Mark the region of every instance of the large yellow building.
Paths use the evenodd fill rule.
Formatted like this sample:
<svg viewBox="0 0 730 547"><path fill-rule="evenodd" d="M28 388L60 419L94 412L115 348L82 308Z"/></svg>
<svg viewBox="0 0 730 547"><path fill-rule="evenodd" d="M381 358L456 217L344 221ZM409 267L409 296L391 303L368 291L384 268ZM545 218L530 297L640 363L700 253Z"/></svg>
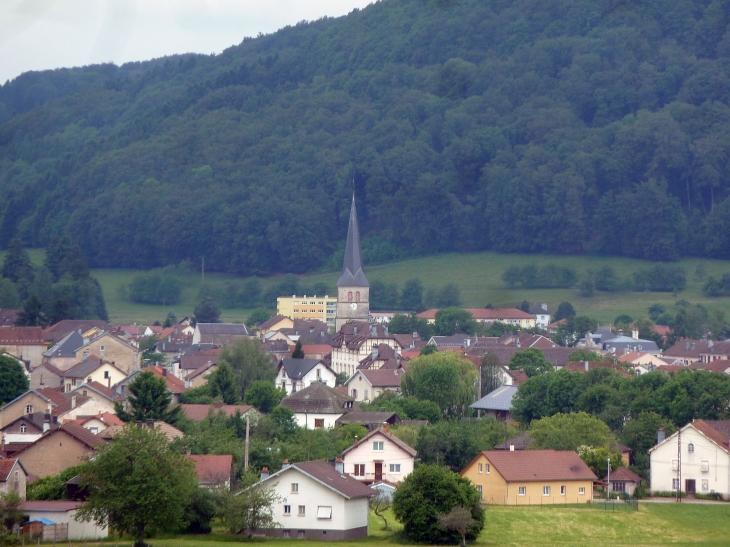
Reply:
<svg viewBox="0 0 730 547"><path fill-rule="evenodd" d="M593 483L598 480L596 476L574 451L537 450L495 451L482 451L460 474L472 481L480 493L482 502L489 504L514 505L536 505L589 503L592 499Z"/></svg>
<svg viewBox="0 0 730 547"><path fill-rule="evenodd" d="M335 327L337 304L337 298L326 296L305 296L277 297L277 314L294 319L318 320L325 323L330 327Z"/></svg>

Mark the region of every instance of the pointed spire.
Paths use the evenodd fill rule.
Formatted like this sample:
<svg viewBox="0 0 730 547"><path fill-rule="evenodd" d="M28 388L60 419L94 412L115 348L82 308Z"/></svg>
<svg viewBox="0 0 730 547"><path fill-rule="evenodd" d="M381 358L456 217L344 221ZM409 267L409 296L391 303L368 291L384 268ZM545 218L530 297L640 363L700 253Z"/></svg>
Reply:
<svg viewBox="0 0 730 547"><path fill-rule="evenodd" d="M360 242L354 194L353 195L344 259L343 272L336 286L368 287L369 285L362 268L362 262Z"/></svg>

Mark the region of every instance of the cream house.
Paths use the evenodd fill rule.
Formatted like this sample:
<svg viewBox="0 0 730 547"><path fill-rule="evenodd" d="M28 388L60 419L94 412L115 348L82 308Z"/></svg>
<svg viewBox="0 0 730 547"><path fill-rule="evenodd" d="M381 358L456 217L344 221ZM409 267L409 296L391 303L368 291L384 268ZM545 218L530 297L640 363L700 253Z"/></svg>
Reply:
<svg viewBox="0 0 730 547"><path fill-rule="evenodd" d="M97 382L103 386L109 388L125 379L127 375L113 364L109 361L105 361L93 355L78 363L63 373L63 387L65 392L71 391L81 384L87 384L93 382Z"/></svg>
<svg viewBox="0 0 730 547"><path fill-rule="evenodd" d="M358 322L352 321L344 324L332 341L331 364L332 369L338 374L344 372L349 376L353 375L362 361L373 354L373 348L377 349L383 343L400 354L402 347L394 335L388 333L388 326L378 325L370 325L366 322Z"/></svg>
<svg viewBox="0 0 730 547"><path fill-rule="evenodd" d="M344 472L365 483L379 482L384 481L395 484L400 482L413 471L415 459L417 452L412 448L389 431L387 426L373 431L344 451L342 455L344 466Z"/></svg>
<svg viewBox="0 0 730 547"><path fill-rule="evenodd" d="M730 448L728 444L730 429L730 421L695 420L665 439L663 427L658 431L658 442L650 451L650 487L652 492L675 492L679 489L688 495L718 493L726 499L730 498Z"/></svg>
<svg viewBox="0 0 730 547"><path fill-rule="evenodd" d="M281 401L281 405L290 408L293 412L299 426L307 428L334 428L338 418L353 409L353 399L345 394L327 386L323 383L314 382L309 386L286 397Z"/></svg>
<svg viewBox="0 0 730 547"><path fill-rule="evenodd" d="M592 499L593 484L598 478L574 451L540 450L495 450L480 452L466 467L460 474L473 483L480 494L483 503L506 505L545 505L575 503L590 503Z"/></svg>
<svg viewBox="0 0 730 547"><path fill-rule="evenodd" d="M286 538L311 539L333 541L346 541L368 535L368 498L376 492L352 477L342 474L341 470L322 460L286 465L279 471L269 476L265 467L262 473L261 481L251 488L261 485L273 488L278 498L273 505L273 515L277 524L273 529L260 531L266 535Z"/></svg>
<svg viewBox="0 0 730 547"><path fill-rule="evenodd" d="M4 459L0 460L0 494L7 494L11 492L15 492L19 495L21 499L25 499L26 495L26 491L27 477L28 473L19 459L13 458L11 459Z"/></svg>
<svg viewBox="0 0 730 547"><path fill-rule="evenodd" d="M358 402L372 400L385 391L400 393L401 377L403 373L403 369L379 369L375 370L365 369L358 369L348 380L345 384L350 395Z"/></svg>

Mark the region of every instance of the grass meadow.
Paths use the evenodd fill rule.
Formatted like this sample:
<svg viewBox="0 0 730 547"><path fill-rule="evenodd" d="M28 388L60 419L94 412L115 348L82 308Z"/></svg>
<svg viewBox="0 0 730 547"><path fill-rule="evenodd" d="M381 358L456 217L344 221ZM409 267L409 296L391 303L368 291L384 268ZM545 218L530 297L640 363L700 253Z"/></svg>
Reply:
<svg viewBox="0 0 730 547"><path fill-rule="evenodd" d="M612 266L620 277L627 277L637 270L650 267L653 263L634 259L610 257L506 254L484 252L467 254L447 254L401 261L384 265L365 267L369 281L381 280L388 283L397 283L401 289L406 280L417 277L423 282L425 288L439 288L448 283L455 283L461 290L462 303L466 307L483 307L490 303L495 307L513 307L524 300L547 303L553 312L561 301L570 301L581 315L588 315L604 323L612 322L618 314L627 313L636 319L645 316L650 305L660 303L672 308L678 298L702 304L711 310L721 309L730 317L730 297L708 298L702 294L703 281L696 278L697 267L701 264L707 275L717 277L730 272L730 261L699 259L687 259L676 263L685 269L687 276L687 288L676 297L671 293L636 292L597 293L591 297L582 297L577 289L507 289L501 279L503 271L510 266L521 267L533 263L539 266L553 264L574 268L580 277L586 270ZM192 314L202 283L200 272L184 275L184 289L181 302L173 306L155 306L135 304L121 299L117 291L121 285L128 284L139 271L124 269L96 269L91 272L99 281L103 289L111 322L118 323L136 323L148 324L156 320L162 320L171 309L180 317ZM305 286L322 281L334 289L340 271L300 277ZM231 275L205 272L205 284L222 287L229 281L242 278ZM222 320L242 322L252 310L237 309L223 309ZM43 249L31 249L30 254L34 264L42 264L44 253ZM263 291L279 280L276 276L261 280ZM270 302L270 308L275 309L275 302Z"/></svg>
<svg viewBox="0 0 730 547"><path fill-rule="evenodd" d="M583 506L579 508L565 508L560 506L530 507L487 506L487 523L475 546L531 547L553 546L570 547L602 546L621 547L658 547L662 546L683 547L705 547L726 546L730 544L730 504L641 503L638 511L604 510L600 504ZM370 513L370 537L347 543L289 539L285 540L256 538L249 540L217 530L212 535L171 537L149 540L154 547L214 547L230 542L264 544L271 547L294 545L300 547L328 546L337 547L355 543L374 547L409 544L397 532L402 528L391 516L387 517L391 530L384 530L382 519ZM107 540L106 545L113 544L117 547L131 547L131 541Z"/></svg>

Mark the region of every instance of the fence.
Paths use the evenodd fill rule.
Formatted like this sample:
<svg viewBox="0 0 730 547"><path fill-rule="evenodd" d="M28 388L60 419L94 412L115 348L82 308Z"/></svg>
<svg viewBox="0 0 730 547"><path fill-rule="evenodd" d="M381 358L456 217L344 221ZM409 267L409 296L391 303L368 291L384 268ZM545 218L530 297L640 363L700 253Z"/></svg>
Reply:
<svg viewBox="0 0 730 547"><path fill-rule="evenodd" d="M587 500L579 498L574 501L566 496L561 496L560 498L539 496L539 500L533 499L529 496L525 496L517 499L513 498L509 500L505 498L498 499L483 499L482 503L490 505L507 505L511 507L520 507L563 508L590 508L611 511L638 511L638 499L633 498L629 499L613 499L609 500L601 499L597 499Z"/></svg>

